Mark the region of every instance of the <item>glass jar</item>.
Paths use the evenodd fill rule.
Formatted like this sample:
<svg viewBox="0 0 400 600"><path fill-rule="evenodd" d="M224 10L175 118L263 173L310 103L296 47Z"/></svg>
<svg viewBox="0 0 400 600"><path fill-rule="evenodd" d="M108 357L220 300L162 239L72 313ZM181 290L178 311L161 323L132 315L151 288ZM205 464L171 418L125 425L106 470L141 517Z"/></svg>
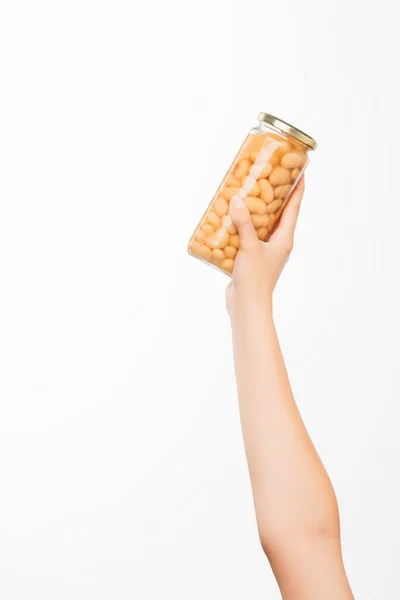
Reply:
<svg viewBox="0 0 400 600"><path fill-rule="evenodd" d="M308 152L318 147L315 140L297 128L267 113L259 113L257 126L250 131L231 166L199 223L189 243L188 250L190 254L230 275L233 269L236 255L239 249L239 235L229 215L229 205L233 196L238 195L242 198L250 211L253 224L260 240L267 241L277 226L281 215L290 195L304 171L309 161Z"/></svg>

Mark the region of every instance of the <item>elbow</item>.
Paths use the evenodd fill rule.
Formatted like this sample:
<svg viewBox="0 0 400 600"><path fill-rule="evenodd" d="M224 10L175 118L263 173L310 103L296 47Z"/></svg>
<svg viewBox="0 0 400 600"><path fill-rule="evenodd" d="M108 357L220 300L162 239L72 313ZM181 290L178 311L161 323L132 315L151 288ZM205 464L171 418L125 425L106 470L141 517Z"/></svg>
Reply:
<svg viewBox="0 0 400 600"><path fill-rule="evenodd" d="M329 510L317 511L308 518L304 519L286 519L283 523L278 519L274 519L271 514L269 519L258 521L258 530L259 540L263 551L269 560L278 554L295 547L299 549L303 548L312 543L337 542L340 544L340 521L336 503Z"/></svg>
<svg viewBox="0 0 400 600"><path fill-rule="evenodd" d="M273 531L259 531L259 539L262 550L270 562L278 555L284 555L296 550L300 551L312 545L321 545L334 542L340 544L340 532L333 527L325 527L327 528L317 529L312 528L303 530L289 529L284 529Z"/></svg>

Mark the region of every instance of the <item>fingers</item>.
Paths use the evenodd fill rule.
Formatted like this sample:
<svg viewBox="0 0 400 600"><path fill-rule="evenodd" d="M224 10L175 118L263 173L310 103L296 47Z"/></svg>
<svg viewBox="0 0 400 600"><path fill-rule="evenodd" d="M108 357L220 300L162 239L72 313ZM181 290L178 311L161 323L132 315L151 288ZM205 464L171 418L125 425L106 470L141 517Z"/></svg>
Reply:
<svg viewBox="0 0 400 600"><path fill-rule="evenodd" d="M281 243L290 248L293 246L295 230L305 187L304 178L302 176L286 206L281 217L280 222L276 230L268 241Z"/></svg>
<svg viewBox="0 0 400 600"><path fill-rule="evenodd" d="M258 242L258 238L251 219L249 211L243 200L238 194L232 197L230 204L230 214L232 221L237 228L240 240L240 245L241 249L248 249L254 247Z"/></svg>

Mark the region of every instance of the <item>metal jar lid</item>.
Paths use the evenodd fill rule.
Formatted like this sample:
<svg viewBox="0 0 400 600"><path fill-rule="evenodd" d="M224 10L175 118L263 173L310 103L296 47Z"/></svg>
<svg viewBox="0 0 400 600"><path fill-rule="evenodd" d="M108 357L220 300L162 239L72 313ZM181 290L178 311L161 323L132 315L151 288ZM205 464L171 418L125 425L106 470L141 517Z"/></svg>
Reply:
<svg viewBox="0 0 400 600"><path fill-rule="evenodd" d="M317 142L311 137L302 131L293 126L286 122L272 115L267 113L261 112L258 117L259 120L265 122L286 133L295 138L301 142L305 144L314 150L317 148Z"/></svg>

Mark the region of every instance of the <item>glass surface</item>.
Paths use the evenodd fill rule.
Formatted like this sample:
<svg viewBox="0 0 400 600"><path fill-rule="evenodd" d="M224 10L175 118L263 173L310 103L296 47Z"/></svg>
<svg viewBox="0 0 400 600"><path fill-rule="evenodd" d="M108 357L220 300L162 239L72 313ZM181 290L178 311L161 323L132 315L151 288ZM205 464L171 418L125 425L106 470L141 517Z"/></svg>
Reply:
<svg viewBox="0 0 400 600"><path fill-rule="evenodd" d="M287 135L261 122L258 127L251 130L206 211L195 230L187 248L190 254L230 275L232 272L236 255L239 249L239 237L229 215L229 205L233 196L239 195L245 202L251 214L252 221L260 241L267 241L277 225L286 203L303 172L308 162L308 147Z"/></svg>

